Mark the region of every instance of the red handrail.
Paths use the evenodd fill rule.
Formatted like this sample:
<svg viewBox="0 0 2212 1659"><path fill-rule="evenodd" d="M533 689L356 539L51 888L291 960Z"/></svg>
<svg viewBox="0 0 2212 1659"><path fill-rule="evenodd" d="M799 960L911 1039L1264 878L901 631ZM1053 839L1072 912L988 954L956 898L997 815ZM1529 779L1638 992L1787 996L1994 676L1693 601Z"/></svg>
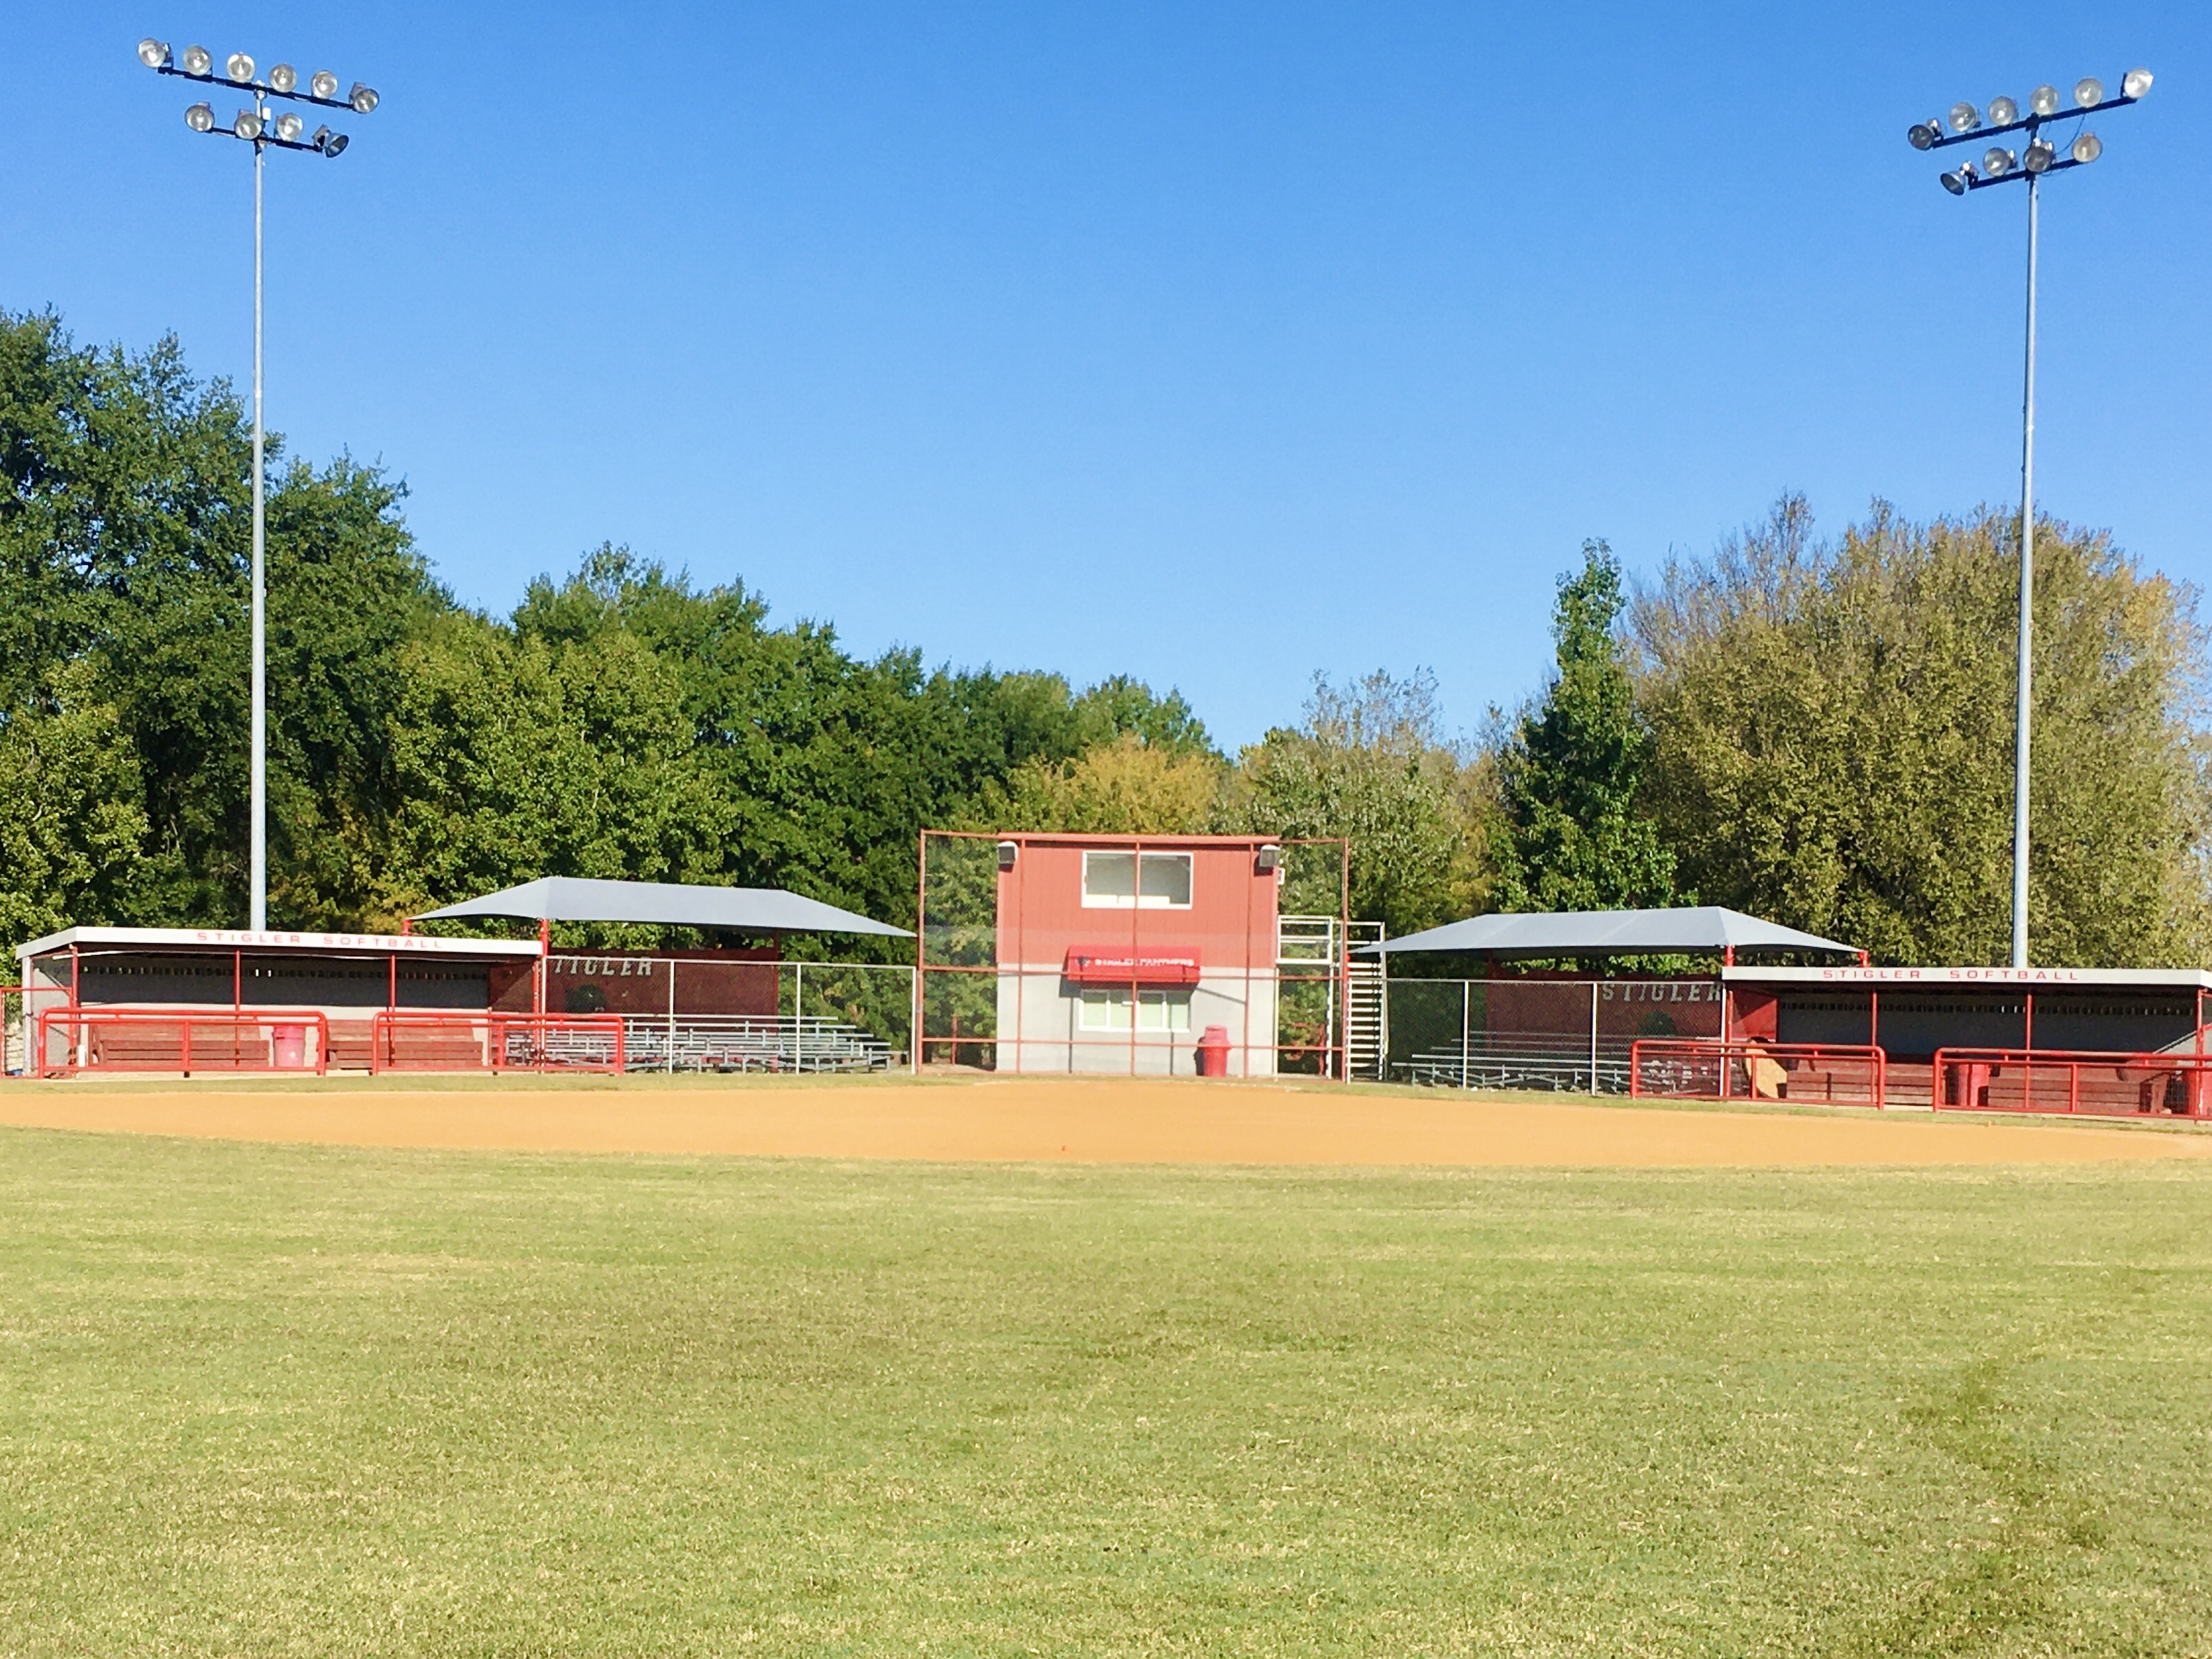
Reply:
<svg viewBox="0 0 2212 1659"><path fill-rule="evenodd" d="M330 1052L329 1023L320 1012L181 1007L79 1007L51 1008L37 1016L35 1058L27 1054L26 1070L47 1077L65 1077L86 1071L179 1072L188 1077L195 1071L258 1072L313 1071L317 1076L326 1075ZM92 1038L104 1031L158 1031L164 1027L176 1030L176 1042L153 1054L91 1056ZM228 1053L196 1058L191 1034L196 1025L228 1031ZM301 1059L295 1065L278 1059L279 1032L294 1028L302 1035ZM57 1065L51 1059L56 1027L64 1030L63 1060ZM240 1041L246 1032L266 1033L267 1042L248 1048ZM307 1032L313 1031L313 1059L307 1057Z"/></svg>
<svg viewBox="0 0 2212 1659"><path fill-rule="evenodd" d="M1932 1059L1931 1101L1933 1109L1998 1111L2057 1115L2212 1116L2212 1055L2138 1051L2045 1050L1960 1048L1938 1049ZM2063 1079L2063 1103L2046 1092L2039 1099L2038 1081L2055 1078ZM2014 1075L2020 1085L2017 1102L2006 1097ZM2177 1084L2182 1099L2173 1103Z"/></svg>

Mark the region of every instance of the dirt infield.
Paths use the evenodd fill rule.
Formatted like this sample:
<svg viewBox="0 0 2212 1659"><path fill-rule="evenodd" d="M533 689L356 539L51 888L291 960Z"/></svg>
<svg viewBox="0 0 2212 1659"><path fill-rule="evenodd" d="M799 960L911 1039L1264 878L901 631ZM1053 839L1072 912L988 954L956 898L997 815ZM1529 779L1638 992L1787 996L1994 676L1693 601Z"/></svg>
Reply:
<svg viewBox="0 0 2212 1659"><path fill-rule="evenodd" d="M1705 1110L1444 1092L1127 1079L929 1079L918 1080L631 1079L561 1086L524 1079L469 1085L418 1080L402 1084L19 1084L0 1088L0 1125L357 1146L926 1160L1357 1165L1683 1167L2064 1163L2212 1156L2212 1133L1953 1116Z"/></svg>

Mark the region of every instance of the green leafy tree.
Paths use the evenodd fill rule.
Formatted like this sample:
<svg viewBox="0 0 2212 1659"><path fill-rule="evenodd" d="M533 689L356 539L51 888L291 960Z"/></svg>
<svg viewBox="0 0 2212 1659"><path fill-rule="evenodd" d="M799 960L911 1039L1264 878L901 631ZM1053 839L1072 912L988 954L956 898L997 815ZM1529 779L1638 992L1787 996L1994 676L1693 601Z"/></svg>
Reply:
<svg viewBox="0 0 2212 1659"><path fill-rule="evenodd" d="M114 727L110 781L136 780L135 818L144 825L133 859L88 888L64 880L71 848L0 872L19 907L87 921L242 921L246 911L250 441L242 409L224 382L194 382L173 339L140 355L79 349L51 315L0 316L0 722L41 720L66 678L73 732L96 716ZM449 602L430 580L395 511L399 492L375 471L342 460L319 473L295 464L273 479L268 501L272 912L280 922L351 923L373 908L365 876L391 793L384 723L397 696L396 648Z"/></svg>
<svg viewBox="0 0 2212 1659"><path fill-rule="evenodd" d="M1488 768L1442 737L1433 678L1424 672L1401 681L1379 671L1341 690L1318 675L1300 726L1276 729L1243 752L1217 821L1221 828L1283 836L1348 838L1351 854L1351 907L1355 918L1382 921L1396 935L1464 916L1480 906L1489 884L1488 845L1492 811ZM1284 896L1288 908L1329 914L1337 908L1336 876L1316 872Z"/></svg>
<svg viewBox="0 0 2212 1659"><path fill-rule="evenodd" d="M62 669L56 683L0 724L0 866L7 874L0 890L0 937L15 943L57 931L88 912L123 922L148 921L143 891L135 878L149 834L141 769L113 706L99 702L91 665L80 662Z"/></svg>
<svg viewBox="0 0 2212 1659"><path fill-rule="evenodd" d="M1085 750L1132 738L1146 749L1179 756L1218 756L1205 727L1180 693L1172 690L1164 696L1156 695L1149 685L1127 676L1113 676L1089 688L1072 701L1076 739Z"/></svg>
<svg viewBox="0 0 2212 1659"><path fill-rule="evenodd" d="M703 878L786 887L890 920L909 923L914 915L917 838L924 827L963 822L987 787L1000 788L1025 760L1067 761L1082 751L1085 731L1106 734L1112 722L1079 711L1059 676L925 668L918 653L902 651L863 662L840 650L833 629L808 622L772 629L764 604L736 584L703 590L623 549L603 547L566 583L534 582L514 621L518 636L590 655L633 639L669 670L671 708L685 726L691 768L714 804L715 849L693 866Z"/></svg>
<svg viewBox="0 0 2212 1659"><path fill-rule="evenodd" d="M455 609L448 594L433 580L397 509L404 491L381 473L342 458L319 472L295 461L270 495L267 507L270 611L271 911L293 925L333 928L395 923L398 915L380 876L388 864L393 817L404 799L394 764L394 727L407 694L409 649Z"/></svg>
<svg viewBox="0 0 2212 1659"><path fill-rule="evenodd" d="M1701 891L1712 899L1860 945L1892 963L1998 963L2008 958L2018 518L1997 509L1915 526L1881 503L1832 545L1815 544L1803 499L1785 497L1767 522L1700 561L1675 562L1636 609L1642 697L1656 735L1646 802ZM2205 645L2191 591L2142 569L2101 536L2047 520L2038 525L2030 923L2034 960L2050 964L2196 965L2212 946L2204 875L2212 817L2202 722Z"/></svg>
<svg viewBox="0 0 2212 1659"><path fill-rule="evenodd" d="M1217 817L1225 769L1218 757L1206 750L1156 746L1129 732L1087 749L1073 760L1055 763L1038 757L1017 766L1005 787L988 787L975 809L974 822L981 828L1134 834L1195 834L1209 830Z"/></svg>
<svg viewBox="0 0 2212 1659"><path fill-rule="evenodd" d="M0 315L0 719L35 709L66 664L91 665L73 694L86 706L106 706L137 762L147 836L126 879L97 896L139 914L242 920L245 864L246 516L250 447L237 401L223 383L194 383L173 339L137 356L78 348L52 314ZM52 897L17 889L23 902L50 907ZM31 879L19 872L0 873L0 882Z"/></svg>
<svg viewBox="0 0 2212 1659"><path fill-rule="evenodd" d="M696 766L674 673L638 640L621 635L585 647L553 644L462 612L447 617L401 654L402 696L391 727L395 797L379 885L389 915L548 874L652 880L696 880L717 867L727 817Z"/></svg>
<svg viewBox="0 0 2212 1659"><path fill-rule="evenodd" d="M1522 717L1498 757L1504 832L1499 845L1498 908L1513 912L1665 907L1677 902L1675 860L1638 800L1652 751L1652 736L1638 709L1619 628L1626 603L1620 565L1604 541L1585 542L1583 568L1562 578L1554 609L1557 672L1537 706Z"/></svg>

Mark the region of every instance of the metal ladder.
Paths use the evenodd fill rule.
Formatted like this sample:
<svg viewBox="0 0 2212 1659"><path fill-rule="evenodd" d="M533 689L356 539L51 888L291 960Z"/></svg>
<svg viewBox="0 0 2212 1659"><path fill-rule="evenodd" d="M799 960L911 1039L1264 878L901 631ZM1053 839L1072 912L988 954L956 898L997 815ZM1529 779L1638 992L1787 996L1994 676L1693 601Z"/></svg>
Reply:
<svg viewBox="0 0 2212 1659"><path fill-rule="evenodd" d="M1346 1000L1344 1035L1347 1074L1357 1080L1383 1080L1389 1049L1387 982L1382 956L1358 954L1359 947L1382 942L1387 933L1382 923L1354 921L1349 924L1346 943Z"/></svg>
<svg viewBox="0 0 2212 1659"><path fill-rule="evenodd" d="M1314 976L1327 975L1327 1039L1332 1055L1330 1073L1335 1074L1339 1045L1346 1075L1356 1079L1381 1080L1385 1077L1389 1044L1385 970L1382 957L1353 954L1361 946L1382 942L1387 932L1380 922L1355 921L1346 925L1339 917L1287 914L1278 918L1277 971L1320 970Z"/></svg>

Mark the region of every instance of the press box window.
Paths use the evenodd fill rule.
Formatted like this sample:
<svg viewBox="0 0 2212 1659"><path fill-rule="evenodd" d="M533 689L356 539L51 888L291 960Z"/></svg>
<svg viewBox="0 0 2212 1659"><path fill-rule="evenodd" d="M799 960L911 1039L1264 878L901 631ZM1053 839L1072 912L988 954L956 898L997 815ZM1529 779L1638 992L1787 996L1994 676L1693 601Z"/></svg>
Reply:
<svg viewBox="0 0 2212 1659"><path fill-rule="evenodd" d="M1191 906L1193 855L1187 853L1093 852L1084 854L1084 908L1186 908Z"/></svg>
<svg viewBox="0 0 2212 1659"><path fill-rule="evenodd" d="M1139 989L1137 993L1135 1029L1140 1032L1186 1032L1190 1029L1191 1000L1188 992ZM1131 990L1126 987L1085 989L1081 1002L1080 1029L1088 1031L1129 1032L1131 1026Z"/></svg>

